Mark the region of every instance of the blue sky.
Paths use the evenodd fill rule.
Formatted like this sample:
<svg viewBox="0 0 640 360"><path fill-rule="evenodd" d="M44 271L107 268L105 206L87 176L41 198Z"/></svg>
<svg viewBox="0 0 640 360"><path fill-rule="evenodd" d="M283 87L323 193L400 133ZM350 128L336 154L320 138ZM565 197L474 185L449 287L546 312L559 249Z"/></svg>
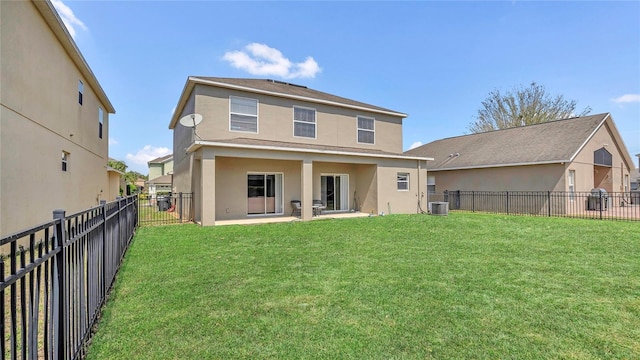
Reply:
<svg viewBox="0 0 640 360"><path fill-rule="evenodd" d="M172 152L172 135L167 126L188 76L269 78L288 81L315 89L409 114L404 123L404 150L414 145L468 133L467 127L474 120L481 103L493 89L505 91L534 81L545 86L548 93L577 101L577 111L591 106L593 113L610 112L631 155L640 154L640 2L244 2L177 1L53 1L76 42L116 109L116 114L110 117L110 156L125 161L131 170L148 173L146 161Z"/></svg>

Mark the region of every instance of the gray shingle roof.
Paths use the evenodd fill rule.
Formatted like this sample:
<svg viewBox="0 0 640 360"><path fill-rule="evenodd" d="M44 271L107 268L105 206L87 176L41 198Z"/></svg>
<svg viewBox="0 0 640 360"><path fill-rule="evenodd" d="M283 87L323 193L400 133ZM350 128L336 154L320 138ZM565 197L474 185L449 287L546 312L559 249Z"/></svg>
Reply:
<svg viewBox="0 0 640 360"><path fill-rule="evenodd" d="M212 77L194 76L193 78L214 82L243 87L282 95L286 97L293 96L314 99L363 108L379 111L395 113L404 117L407 115L393 110L377 106L326 93L308 88L305 86L297 85L281 81L265 79L230 78Z"/></svg>
<svg viewBox="0 0 640 360"><path fill-rule="evenodd" d="M160 164L165 162L168 160L172 159L173 155L171 154L168 155L156 158L152 160L148 161L148 164Z"/></svg>
<svg viewBox="0 0 640 360"><path fill-rule="evenodd" d="M405 152L405 154L415 156L429 156L436 159L428 163L429 170L444 170L448 169L505 166L522 164L568 162L581 147L608 117L608 113L594 115L553 121L539 124L437 140L414 149Z"/></svg>

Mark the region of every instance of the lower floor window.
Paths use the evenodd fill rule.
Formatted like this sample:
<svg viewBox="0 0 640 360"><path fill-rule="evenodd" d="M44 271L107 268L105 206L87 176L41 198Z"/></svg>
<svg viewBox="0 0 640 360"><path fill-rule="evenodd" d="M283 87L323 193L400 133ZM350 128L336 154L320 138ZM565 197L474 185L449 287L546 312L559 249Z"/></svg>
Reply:
<svg viewBox="0 0 640 360"><path fill-rule="evenodd" d="M405 191L409 190L409 173L397 173L397 190L401 191Z"/></svg>
<svg viewBox="0 0 640 360"><path fill-rule="evenodd" d="M253 173L247 175L247 212L249 215L272 214L283 214L283 174L275 174L263 173L261 174Z"/></svg>
<svg viewBox="0 0 640 360"><path fill-rule="evenodd" d="M64 172L68 172L69 162L70 153L66 152L67 151L62 151L61 158L61 170Z"/></svg>

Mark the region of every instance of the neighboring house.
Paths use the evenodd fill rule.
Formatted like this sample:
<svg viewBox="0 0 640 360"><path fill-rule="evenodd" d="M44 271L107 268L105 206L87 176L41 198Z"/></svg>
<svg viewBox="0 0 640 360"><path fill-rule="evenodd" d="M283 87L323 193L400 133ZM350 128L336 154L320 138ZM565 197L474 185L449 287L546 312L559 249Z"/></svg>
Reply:
<svg viewBox="0 0 640 360"><path fill-rule="evenodd" d="M165 156L154 159L148 162L149 174L148 179L154 179L161 176L173 173L173 156L174 155L170 154Z"/></svg>
<svg viewBox="0 0 640 360"><path fill-rule="evenodd" d="M136 190L137 193L141 193L145 191L146 180L142 178L138 178L135 182Z"/></svg>
<svg viewBox="0 0 640 360"><path fill-rule="evenodd" d="M148 187L148 192L151 199L155 200L157 193L167 193L172 191L173 158L174 155L170 154L165 156L154 159L148 162L149 174L147 183Z"/></svg>
<svg viewBox="0 0 640 360"><path fill-rule="evenodd" d="M603 188L608 192L628 192L630 188L630 173L634 165L610 114L606 113L532 125L438 140L405 152L406 155L421 156L428 154L435 159L428 163L430 193L441 193L446 190L481 191L546 191L589 192L594 188Z"/></svg>
<svg viewBox="0 0 640 360"><path fill-rule="evenodd" d="M172 191L172 174L160 176L147 182L148 186L148 190L149 196L154 201L158 195L167 194Z"/></svg>
<svg viewBox="0 0 640 360"><path fill-rule="evenodd" d="M118 194L112 192L107 168L109 127L108 115L116 112L49 0L41 1L18 1L0 1L1 101L0 115L0 236L51 220L53 209L64 209L70 214L99 204L99 200L113 200Z"/></svg>
<svg viewBox="0 0 640 360"><path fill-rule="evenodd" d="M635 191L640 192L640 154L636 154L635 156L638 157L638 168L637 168L631 172L631 190Z"/></svg>
<svg viewBox="0 0 640 360"><path fill-rule="evenodd" d="M304 220L312 219L314 199L322 202L325 212L416 213L427 204L421 193L426 189L426 156L411 156L402 154L402 122L406 114L310 89L306 87L273 80L200 77L189 77L180 97L169 127L174 133L174 164L173 186L175 192L194 192L195 220L204 225L214 225L217 220L243 219L264 216L290 216L293 211L292 201L301 201L300 217ZM193 113L202 114L203 120L195 129L181 125L178 120Z"/></svg>

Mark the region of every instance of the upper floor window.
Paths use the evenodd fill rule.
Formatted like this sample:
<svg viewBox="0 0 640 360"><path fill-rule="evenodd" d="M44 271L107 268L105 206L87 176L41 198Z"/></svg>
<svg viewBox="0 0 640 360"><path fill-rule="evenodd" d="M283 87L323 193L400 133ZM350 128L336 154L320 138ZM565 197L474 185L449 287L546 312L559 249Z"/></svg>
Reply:
<svg viewBox="0 0 640 360"><path fill-rule="evenodd" d="M397 173L397 190L400 191L408 191L409 189L409 173Z"/></svg>
<svg viewBox="0 0 640 360"><path fill-rule="evenodd" d="M254 99L245 98L230 96L230 131L237 131L258 133L258 101Z"/></svg>
<svg viewBox="0 0 640 360"><path fill-rule="evenodd" d="M373 118L358 116L357 119L357 143L375 144L375 119Z"/></svg>
<svg viewBox="0 0 640 360"><path fill-rule="evenodd" d="M66 152L67 151L62 151L61 156L61 169L63 172L67 172L69 167L69 161L70 153Z"/></svg>
<svg viewBox="0 0 640 360"><path fill-rule="evenodd" d="M79 79L78 86L78 96L79 104L82 105L83 103L83 96L84 86L82 81L80 80Z"/></svg>
<svg viewBox="0 0 640 360"><path fill-rule="evenodd" d="M316 110L306 108L294 107L294 136L299 137L316 138Z"/></svg>
<svg viewBox="0 0 640 360"><path fill-rule="evenodd" d="M104 113L102 109L103 108L98 107L98 115L99 127L98 132L99 138L102 138L103 136L103 119Z"/></svg>

